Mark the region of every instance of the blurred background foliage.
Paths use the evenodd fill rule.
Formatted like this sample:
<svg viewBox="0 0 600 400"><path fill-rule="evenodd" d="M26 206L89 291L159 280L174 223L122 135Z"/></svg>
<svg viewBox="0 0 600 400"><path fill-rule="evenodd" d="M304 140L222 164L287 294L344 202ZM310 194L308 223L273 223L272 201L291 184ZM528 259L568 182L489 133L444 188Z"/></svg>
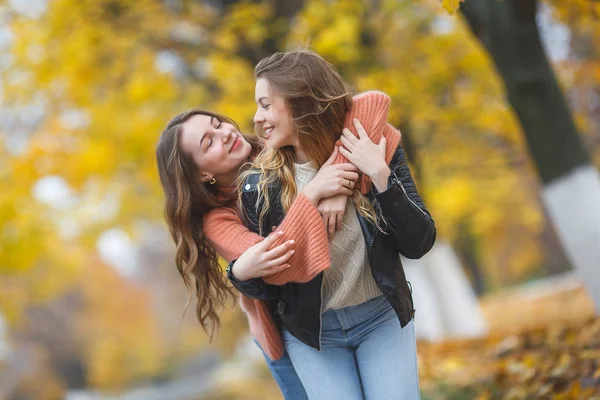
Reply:
<svg viewBox="0 0 600 400"><path fill-rule="evenodd" d="M154 159L155 145L164 125L177 113L196 107L213 110L235 118L247 133L252 131L252 117L255 112L253 66L270 52L308 46L334 64L357 92L376 89L391 95L390 123L399 128L423 197L436 220L440 236L452 242L479 293L492 296L508 286L570 270L541 204L540 185L517 122L506 102L501 82L484 48L474 39L456 9L458 0L299 1L89 0L0 0L0 304L6 341L22 364L15 368L0 360L0 397L54 399L79 389L116 393L204 369L208 355L222 360L244 351L245 318L238 309L227 310L216 343L211 346L194 319L192 309L182 318L187 295L174 267L172 245L162 218L162 195ZM540 4L542 31L555 70L595 164L600 165L600 3L587 0L545 1ZM268 384L254 383L259 399L279 396L264 368L247 367ZM210 398L227 398L241 395L212 393ZM252 383L242 393L253 399Z"/></svg>

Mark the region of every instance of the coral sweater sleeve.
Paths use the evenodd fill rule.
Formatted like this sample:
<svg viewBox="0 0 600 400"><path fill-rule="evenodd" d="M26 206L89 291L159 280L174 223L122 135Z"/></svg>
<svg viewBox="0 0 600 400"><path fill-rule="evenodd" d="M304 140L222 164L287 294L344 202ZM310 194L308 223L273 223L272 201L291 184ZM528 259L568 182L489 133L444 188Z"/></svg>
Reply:
<svg viewBox="0 0 600 400"><path fill-rule="evenodd" d="M363 126L369 137L377 145L383 135L386 139L386 164L390 162L399 143L401 137L400 132L393 127L387 122L390 103L390 98L385 93L377 91L369 91L360 94L354 97L351 111L346 115L344 127L349 129L357 138L358 135L352 119L357 118ZM371 180L368 176L362 175L359 179L361 193L365 194L369 192L372 186ZM334 159L334 164L349 162L341 153ZM337 140L336 146L342 145L341 140Z"/></svg>
<svg viewBox="0 0 600 400"><path fill-rule="evenodd" d="M291 267L283 271L263 277L264 281L271 284L281 285L290 282L308 282L330 265L329 248L326 230L318 210L303 194L299 194L294 201L277 230L281 230L284 234L274 243L273 247L277 246L292 238L295 242L294 247L295 252L289 262ZM243 252L264 238L246 228L235 210L231 208L220 208L210 211L204 218L204 233L219 254L229 261L239 258Z"/></svg>

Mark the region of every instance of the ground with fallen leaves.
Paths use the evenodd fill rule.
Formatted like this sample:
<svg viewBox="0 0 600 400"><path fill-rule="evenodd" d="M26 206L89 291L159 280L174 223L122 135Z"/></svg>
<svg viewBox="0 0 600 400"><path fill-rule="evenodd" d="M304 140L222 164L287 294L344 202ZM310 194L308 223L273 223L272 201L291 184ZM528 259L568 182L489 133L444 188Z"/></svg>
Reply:
<svg viewBox="0 0 600 400"><path fill-rule="evenodd" d="M600 318L594 316L593 307L585 291L580 286L571 289L543 296L532 296L521 293L507 293L483 299L481 304L490 324L490 336L485 339L452 341L437 344L418 342L422 394L425 400L458 399L600 399Z"/></svg>

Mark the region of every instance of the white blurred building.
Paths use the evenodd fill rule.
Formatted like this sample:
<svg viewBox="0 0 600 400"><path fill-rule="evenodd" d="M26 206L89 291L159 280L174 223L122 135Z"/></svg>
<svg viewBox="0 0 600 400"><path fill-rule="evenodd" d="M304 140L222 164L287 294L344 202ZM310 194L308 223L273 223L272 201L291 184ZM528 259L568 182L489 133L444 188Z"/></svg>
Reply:
<svg viewBox="0 0 600 400"><path fill-rule="evenodd" d="M7 328L5 318L0 310L0 361L7 360L10 354L10 349L7 338Z"/></svg>

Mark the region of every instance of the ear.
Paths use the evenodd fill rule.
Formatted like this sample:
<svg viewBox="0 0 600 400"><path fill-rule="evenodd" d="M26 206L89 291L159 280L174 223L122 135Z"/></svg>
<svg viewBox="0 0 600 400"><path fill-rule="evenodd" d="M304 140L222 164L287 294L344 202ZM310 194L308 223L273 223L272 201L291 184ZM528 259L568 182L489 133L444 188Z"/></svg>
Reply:
<svg viewBox="0 0 600 400"><path fill-rule="evenodd" d="M212 175L207 173L201 172L200 175L200 181L203 183L205 183L211 180L213 177Z"/></svg>

